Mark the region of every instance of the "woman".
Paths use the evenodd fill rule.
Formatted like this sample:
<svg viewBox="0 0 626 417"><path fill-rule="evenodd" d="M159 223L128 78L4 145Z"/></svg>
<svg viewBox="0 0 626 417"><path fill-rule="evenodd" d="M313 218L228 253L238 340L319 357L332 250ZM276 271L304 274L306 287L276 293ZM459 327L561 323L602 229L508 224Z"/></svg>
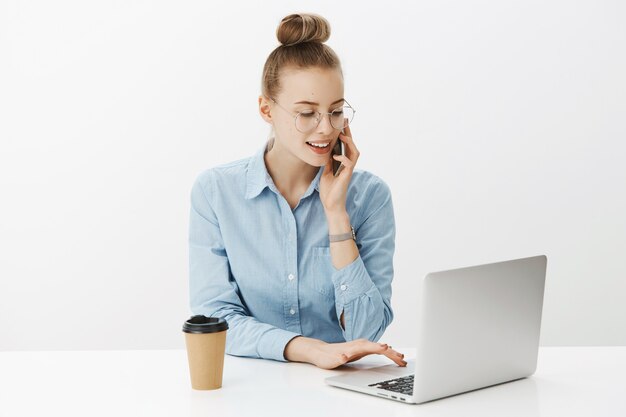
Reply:
<svg viewBox="0 0 626 417"><path fill-rule="evenodd" d="M272 136L253 156L206 170L199 175L192 187L190 221L190 302L192 313L225 318L229 324L226 352L232 355L311 363L322 368L331 369L371 354L383 354L401 366L406 366L403 355L378 341L394 317L390 304L395 232L394 217L390 189L380 178L364 170L354 170L360 154L352 138L349 123L354 112L344 97L343 77L338 56L324 43L330 36L330 26L324 17L313 14L293 14L283 18L276 33L281 44L269 56L264 67L259 108L261 117L272 126ZM341 140L346 150L344 155L330 155L336 140ZM333 159L344 166L335 177L332 171Z"/></svg>

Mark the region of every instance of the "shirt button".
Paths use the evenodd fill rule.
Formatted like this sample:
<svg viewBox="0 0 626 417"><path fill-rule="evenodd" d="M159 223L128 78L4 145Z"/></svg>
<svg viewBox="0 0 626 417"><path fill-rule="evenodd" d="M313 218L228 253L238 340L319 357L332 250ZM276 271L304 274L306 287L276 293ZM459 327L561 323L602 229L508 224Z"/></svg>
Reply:
<svg viewBox="0 0 626 417"><path fill-rule="evenodd" d="M341 285L341 287L340 287L342 291L344 291L348 288L347 287L346 285Z"/></svg>
<svg viewBox="0 0 626 417"><path fill-rule="evenodd" d="M294 279L296 277L292 274L289 274L288 278L290 281Z"/></svg>
<svg viewBox="0 0 626 417"><path fill-rule="evenodd" d="M295 314L295 310L293 309L291 309L290 312L291 315L294 315Z"/></svg>

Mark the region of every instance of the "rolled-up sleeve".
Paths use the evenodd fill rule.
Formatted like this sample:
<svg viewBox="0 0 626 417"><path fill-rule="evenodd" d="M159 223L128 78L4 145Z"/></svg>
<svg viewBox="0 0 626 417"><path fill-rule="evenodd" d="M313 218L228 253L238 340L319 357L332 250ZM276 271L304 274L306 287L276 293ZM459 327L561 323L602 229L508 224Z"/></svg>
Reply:
<svg viewBox="0 0 626 417"><path fill-rule="evenodd" d="M190 306L193 314L224 318L229 324L226 341L226 352L231 355L261 358L285 361L284 350L288 342L299 334L279 328L259 321L250 315L241 301L236 281L230 270L228 258L221 234L218 220L208 197L215 188L212 187L210 172L206 171L197 178L192 187L189 232L189 278Z"/></svg>
<svg viewBox="0 0 626 417"><path fill-rule="evenodd" d="M343 312L345 325L343 333L347 341L363 338L377 342L393 319L393 311L391 307L391 285L393 278L393 258L395 247L395 219L390 189L386 183L376 176L374 181L367 189L369 203L366 208L365 219L356 229L359 254L353 262L340 269L333 268L332 280L334 285L337 317Z"/></svg>

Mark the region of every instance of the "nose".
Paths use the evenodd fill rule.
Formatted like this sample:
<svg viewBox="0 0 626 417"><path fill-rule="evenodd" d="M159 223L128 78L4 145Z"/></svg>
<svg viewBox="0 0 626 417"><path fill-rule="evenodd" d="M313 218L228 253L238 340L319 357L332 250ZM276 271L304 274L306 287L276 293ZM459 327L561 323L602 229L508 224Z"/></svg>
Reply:
<svg viewBox="0 0 626 417"><path fill-rule="evenodd" d="M322 114L320 121L317 128L318 132L319 133L327 135L333 132L336 129L332 126L331 119L331 115L327 113L326 114Z"/></svg>

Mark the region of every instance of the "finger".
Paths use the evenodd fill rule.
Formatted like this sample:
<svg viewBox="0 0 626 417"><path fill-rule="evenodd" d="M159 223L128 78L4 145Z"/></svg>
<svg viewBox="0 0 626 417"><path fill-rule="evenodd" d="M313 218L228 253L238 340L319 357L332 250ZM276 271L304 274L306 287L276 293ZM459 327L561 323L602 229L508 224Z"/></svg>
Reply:
<svg viewBox="0 0 626 417"><path fill-rule="evenodd" d="M398 365L402 367L406 366L407 364L407 362L402 358L394 354L385 352L384 355L386 356Z"/></svg>
<svg viewBox="0 0 626 417"><path fill-rule="evenodd" d="M401 353L393 349L394 348L390 345L388 345L389 350L390 352L398 355L403 357L404 355Z"/></svg>
<svg viewBox="0 0 626 417"><path fill-rule="evenodd" d="M347 122L348 119L346 118L344 118L344 127L343 132L347 135L351 137L352 136L351 133L350 126Z"/></svg>
<svg viewBox="0 0 626 417"><path fill-rule="evenodd" d="M355 164L351 159L346 156L342 155L333 155L333 158L336 160L341 161L344 166L352 168Z"/></svg>
<svg viewBox="0 0 626 417"><path fill-rule="evenodd" d="M399 359L403 359L404 355L398 352L391 350L390 346L382 343L372 343L368 341L362 342L358 348L353 348L355 353L352 354L347 362L352 362L360 359L368 355L377 353L378 354L382 354L388 356L392 359L392 354ZM369 351L362 353L357 353L360 351L362 352L364 349ZM388 353L390 351L393 353ZM399 362L398 364L402 366Z"/></svg>
<svg viewBox="0 0 626 417"><path fill-rule="evenodd" d="M358 340L350 343L346 352L350 357L362 356L361 357L371 354L381 354L385 352L388 348L387 344L383 344L372 342L365 340Z"/></svg>
<svg viewBox="0 0 626 417"><path fill-rule="evenodd" d="M408 364L407 363L404 359L404 355L392 349L389 349L383 354L400 366L405 366Z"/></svg>
<svg viewBox="0 0 626 417"><path fill-rule="evenodd" d="M344 154L348 157L356 164L356 163L360 156L360 153L356 147L353 142L345 142L346 144L347 150Z"/></svg>
<svg viewBox="0 0 626 417"><path fill-rule="evenodd" d="M399 357L404 358L404 354L401 353L392 349L391 348L390 346L389 349L390 353L394 354Z"/></svg>
<svg viewBox="0 0 626 417"><path fill-rule="evenodd" d="M343 134L340 133L339 138L347 147L348 148L346 154L355 154L359 153L359 152L355 144L352 136L349 136L349 132L347 131L345 132L347 133Z"/></svg>
<svg viewBox="0 0 626 417"><path fill-rule="evenodd" d="M341 131L340 132L339 137L345 139L343 140L345 143L352 142L353 142L352 138L352 134L350 129L349 126L347 126Z"/></svg>
<svg viewBox="0 0 626 417"><path fill-rule="evenodd" d="M386 353L389 349L389 346L385 344L381 343L375 343L372 345L370 345L364 348L361 348L360 351L362 352L366 350L364 353L359 353L356 355L360 358L372 354L382 354Z"/></svg>
<svg viewBox="0 0 626 417"><path fill-rule="evenodd" d="M344 134L340 133L339 138L345 143L348 148L346 154L347 155L356 160L359 157L360 153L354 143L351 131L348 125L347 127L344 128Z"/></svg>

